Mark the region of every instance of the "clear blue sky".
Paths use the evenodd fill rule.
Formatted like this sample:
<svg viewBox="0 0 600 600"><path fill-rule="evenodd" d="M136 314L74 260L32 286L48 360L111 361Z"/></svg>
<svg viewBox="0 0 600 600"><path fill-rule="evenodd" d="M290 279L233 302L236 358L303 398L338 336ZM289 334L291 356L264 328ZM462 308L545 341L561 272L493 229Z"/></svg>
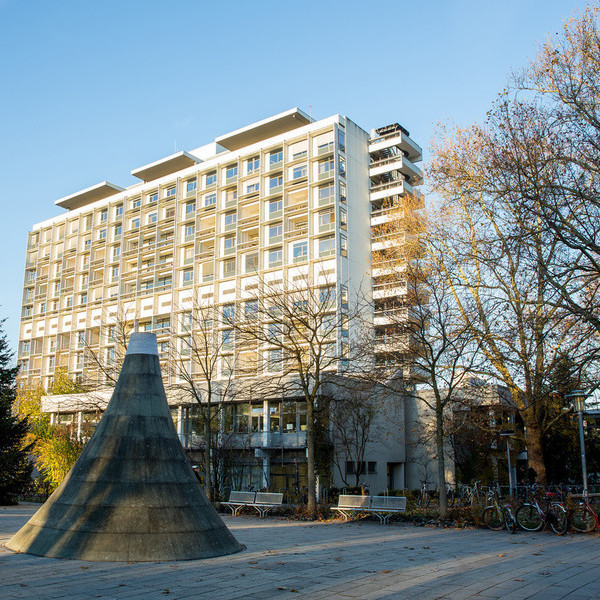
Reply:
<svg viewBox="0 0 600 600"><path fill-rule="evenodd" d="M470 0L388 1L248 1L151 0L0 0L0 199L3 208L0 229L3 261L0 291L0 315L9 319L3 327L16 351L27 233L33 224L61 213L54 200L105 180L124 186L134 183L130 170L182 149L192 149L234 129L298 105L319 119L336 113L345 114L365 129L399 121L426 150L439 121L465 124L483 117L496 95L505 85L509 72L526 64L548 32L560 31L563 20L585 5L584 0Z"/></svg>

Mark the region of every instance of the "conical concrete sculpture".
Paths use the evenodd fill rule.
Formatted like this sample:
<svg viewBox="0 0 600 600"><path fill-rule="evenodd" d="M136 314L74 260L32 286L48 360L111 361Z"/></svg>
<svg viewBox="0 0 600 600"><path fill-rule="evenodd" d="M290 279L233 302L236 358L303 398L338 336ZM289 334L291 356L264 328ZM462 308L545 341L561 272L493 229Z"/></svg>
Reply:
<svg viewBox="0 0 600 600"><path fill-rule="evenodd" d="M13 551L48 557L97 561L124 561L185 560L220 556L238 552L243 548L228 530L204 494L180 443L168 407L161 376L155 334L134 332L131 337L122 369L110 402L93 435L64 481L41 508L5 545Z"/></svg>

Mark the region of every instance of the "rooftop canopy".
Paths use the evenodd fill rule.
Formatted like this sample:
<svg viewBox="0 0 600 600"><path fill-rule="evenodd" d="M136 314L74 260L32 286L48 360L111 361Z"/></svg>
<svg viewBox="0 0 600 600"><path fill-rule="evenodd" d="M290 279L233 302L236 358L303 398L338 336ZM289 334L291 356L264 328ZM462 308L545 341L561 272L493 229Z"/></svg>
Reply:
<svg viewBox="0 0 600 600"><path fill-rule="evenodd" d="M100 183L55 201L55 205L70 210L76 209L91 203L105 198L122 191L124 188L106 181Z"/></svg>
<svg viewBox="0 0 600 600"><path fill-rule="evenodd" d="M296 107L287 111L242 128L225 135L215 138L216 143L228 150L232 151L275 136L311 123L312 121L311 117Z"/></svg>
<svg viewBox="0 0 600 600"><path fill-rule="evenodd" d="M203 161L185 151L181 151L174 154L138 168L131 171L131 175L137 177L145 182L151 181L189 167Z"/></svg>

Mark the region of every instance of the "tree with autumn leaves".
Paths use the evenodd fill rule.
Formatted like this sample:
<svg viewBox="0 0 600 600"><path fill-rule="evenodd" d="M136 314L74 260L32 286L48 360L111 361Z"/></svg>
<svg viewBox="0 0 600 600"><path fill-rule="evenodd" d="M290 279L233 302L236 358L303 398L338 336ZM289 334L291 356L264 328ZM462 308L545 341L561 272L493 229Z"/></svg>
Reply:
<svg viewBox="0 0 600 600"><path fill-rule="evenodd" d="M463 128L442 129L434 146L429 175L438 221L428 224L427 251L450 288L462 321L485 359L478 369L508 387L512 403L524 422L529 464L537 471L540 481L546 482L543 439L553 424L548 407L555 397L556 374L567 356L574 369L567 375L594 386L592 366L598 351L597 334L600 330L597 314L599 263L597 234L600 230L600 198L598 194L600 113L600 37L598 31L599 8L591 7L566 23L562 34L544 44L532 66L516 77L490 110L485 123Z"/></svg>

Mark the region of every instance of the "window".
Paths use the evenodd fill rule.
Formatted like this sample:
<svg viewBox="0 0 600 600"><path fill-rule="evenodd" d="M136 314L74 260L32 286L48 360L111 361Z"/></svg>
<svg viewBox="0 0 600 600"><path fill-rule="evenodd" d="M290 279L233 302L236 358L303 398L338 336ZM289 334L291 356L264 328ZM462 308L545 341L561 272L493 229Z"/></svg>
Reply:
<svg viewBox="0 0 600 600"><path fill-rule="evenodd" d="M298 179L303 178L307 176L307 165L301 165L293 168L292 177L294 179Z"/></svg>
<svg viewBox="0 0 600 600"><path fill-rule="evenodd" d="M106 228L104 228L99 231L98 238L100 240L106 239L107 235L107 231Z"/></svg>
<svg viewBox="0 0 600 600"><path fill-rule="evenodd" d="M228 304L223 306L222 311L222 318L224 322L229 322L233 320L235 315L235 305L233 304Z"/></svg>
<svg viewBox="0 0 600 600"><path fill-rule="evenodd" d="M80 304L86 304L88 299L88 297L87 293L82 293L79 298Z"/></svg>
<svg viewBox="0 0 600 600"><path fill-rule="evenodd" d="M282 353L281 349L273 349L267 351L267 370L271 372L277 372L282 370Z"/></svg>
<svg viewBox="0 0 600 600"><path fill-rule="evenodd" d="M117 266L112 268L112 280L115 281L119 278L119 267Z"/></svg>
<svg viewBox="0 0 600 600"><path fill-rule="evenodd" d="M247 161L247 174L258 172L260 168L260 157L257 156L252 158Z"/></svg>
<svg viewBox="0 0 600 600"><path fill-rule="evenodd" d="M101 223L107 221L108 217L108 210L102 210L100 213L100 221Z"/></svg>
<svg viewBox="0 0 600 600"><path fill-rule="evenodd" d="M226 167L225 173L227 181L228 180L237 177L238 173L238 167L235 163L234 165L230 165Z"/></svg>
<svg viewBox="0 0 600 600"><path fill-rule="evenodd" d="M216 171L214 171L206 174L206 187L211 186L216 184L217 180L217 175Z"/></svg>
<svg viewBox="0 0 600 600"><path fill-rule="evenodd" d="M156 223L158 218L157 212L152 212L154 213L150 213L148 217L148 223L151 224Z"/></svg>
<svg viewBox="0 0 600 600"><path fill-rule="evenodd" d="M222 331L222 345L224 348L228 348L232 346L233 344L233 329L226 329Z"/></svg>
<svg viewBox="0 0 600 600"><path fill-rule="evenodd" d="M181 322L182 328L184 331L188 331L191 329L192 323L192 313L190 312L185 312L187 313L182 313L181 318Z"/></svg>
<svg viewBox="0 0 600 600"><path fill-rule="evenodd" d="M156 329L158 330L162 330L169 329L170 327L170 319L166 318L165 319L161 319L157 320L156 325Z"/></svg>
<svg viewBox="0 0 600 600"><path fill-rule="evenodd" d="M348 251L347 236L340 234L340 251L342 255L346 256Z"/></svg>
<svg viewBox="0 0 600 600"><path fill-rule="evenodd" d="M204 205L205 207L214 206L216 203L217 197L216 193L212 193L207 195L204 197Z"/></svg>
<svg viewBox="0 0 600 600"><path fill-rule="evenodd" d="M157 281L157 287L163 288L166 287L170 287L172 284L172 277L170 276L162 276L164 277L159 277Z"/></svg>
<svg viewBox="0 0 600 600"><path fill-rule="evenodd" d="M165 341L163 341L158 344L159 348L159 355L162 357L167 355L169 351L169 342Z"/></svg>
<svg viewBox="0 0 600 600"><path fill-rule="evenodd" d="M323 178L329 176L334 169L334 160L327 160L329 161L318 162L318 172L319 178Z"/></svg>
<svg viewBox="0 0 600 600"><path fill-rule="evenodd" d="M331 303L335 302L336 296L336 291L334 286L328 286L319 290L319 300L321 304Z"/></svg>
<svg viewBox="0 0 600 600"><path fill-rule="evenodd" d="M167 188L166 193L167 194L165 194L167 198L174 197L176 194L176 188L174 187L169 187L171 188Z"/></svg>
<svg viewBox="0 0 600 600"><path fill-rule="evenodd" d="M30 350L31 344L29 340L25 340L21 342L21 353L24 354L29 354L30 352Z"/></svg>
<svg viewBox="0 0 600 600"><path fill-rule="evenodd" d="M250 319L255 318L258 312L258 301L254 300L245 302L245 310L244 314L246 319Z"/></svg>
<svg viewBox="0 0 600 600"><path fill-rule="evenodd" d="M194 179L192 180L188 180L185 185L186 187L186 193L187 195L191 194L195 192L197 187L197 181L198 180Z"/></svg>
<svg viewBox="0 0 600 600"><path fill-rule="evenodd" d="M259 192L260 188L260 186L259 182L254 182L256 183L248 183L246 187L246 193L250 193Z"/></svg>
<svg viewBox="0 0 600 600"><path fill-rule="evenodd" d="M236 240L235 236L228 236L224 238L224 252L227 254L232 252L235 251Z"/></svg>
<svg viewBox="0 0 600 600"><path fill-rule="evenodd" d="M153 192L148 195L148 203L153 203L158 201L158 192Z"/></svg>
<svg viewBox="0 0 600 600"><path fill-rule="evenodd" d="M329 186L318 188L318 196L319 204L322 205L328 203L333 199L334 193L334 186L333 185Z"/></svg>
<svg viewBox="0 0 600 600"><path fill-rule="evenodd" d="M340 208L340 225L345 228L347 227L347 212L345 208L341 207Z"/></svg>
<svg viewBox="0 0 600 600"><path fill-rule="evenodd" d="M329 237L318 239L318 251L320 257L331 255L335 252L335 239L334 235Z"/></svg>
<svg viewBox="0 0 600 600"><path fill-rule="evenodd" d="M346 186L344 183L340 183L340 201L345 202L346 202L347 199Z"/></svg>
<svg viewBox="0 0 600 600"><path fill-rule="evenodd" d="M226 206L231 206L231 204L236 202L237 198L237 189L230 189L225 192L224 198Z"/></svg>
<svg viewBox="0 0 600 600"><path fill-rule="evenodd" d="M281 325L276 322L267 324L267 337L270 342L275 342L281 340Z"/></svg>
<svg viewBox="0 0 600 600"><path fill-rule="evenodd" d="M368 474L376 474L377 472L376 468L377 464L375 461L370 461L367 463L368 469L367 468Z"/></svg>
<svg viewBox="0 0 600 600"><path fill-rule="evenodd" d="M185 204L185 212L186 218L191 215L193 215L196 209L196 205L195 202L189 202Z"/></svg>
<svg viewBox="0 0 600 600"><path fill-rule="evenodd" d="M282 249L280 248L278 249L272 250L268 252L268 266L271 267L282 266Z"/></svg>
<svg viewBox="0 0 600 600"><path fill-rule="evenodd" d="M223 261L223 277L229 277L235 275L235 259L231 259Z"/></svg>
<svg viewBox="0 0 600 600"><path fill-rule="evenodd" d="M335 214L333 209L332 209L318 213L318 229L320 233L330 231L333 229L335 221Z"/></svg>
<svg viewBox="0 0 600 600"><path fill-rule="evenodd" d="M122 226L120 225L116 226L115 225L113 232L113 236L114 240L118 240L121 238L122 232Z"/></svg>
<svg viewBox="0 0 600 600"><path fill-rule="evenodd" d="M224 222L225 228L226 230L234 228L236 224L237 220L237 213L233 212L231 213L227 213L224 217Z"/></svg>
<svg viewBox="0 0 600 600"><path fill-rule="evenodd" d="M139 208L141 205L141 199L139 198L137 198L132 200L131 205L132 209Z"/></svg>
<svg viewBox="0 0 600 600"><path fill-rule="evenodd" d="M345 134L344 130L340 129L338 129L338 146L339 150L345 152Z"/></svg>
<svg viewBox="0 0 600 600"><path fill-rule="evenodd" d="M193 269L189 269L184 271L183 272L183 285L189 285L193 283L194 275Z"/></svg>
<svg viewBox="0 0 600 600"><path fill-rule="evenodd" d="M122 204L115 206L115 218L118 218L122 217L123 213L123 206Z"/></svg>
<svg viewBox="0 0 600 600"><path fill-rule="evenodd" d="M247 254L245 257L245 270L247 273L256 271L258 268L258 253L251 254Z"/></svg>
<svg viewBox="0 0 600 600"><path fill-rule="evenodd" d="M269 243L278 242L276 241L281 241L283 232L283 227L282 223L279 223L269 226L268 231Z"/></svg>
<svg viewBox="0 0 600 600"><path fill-rule="evenodd" d="M194 224L191 224L184 227L184 233L185 241L191 241L194 237L195 233L195 229L196 229Z"/></svg>
<svg viewBox="0 0 600 600"><path fill-rule="evenodd" d="M139 228L140 226L140 218L135 218L131 220L131 228L134 229Z"/></svg>
<svg viewBox="0 0 600 600"><path fill-rule="evenodd" d="M345 176L346 174L346 159L340 156L338 161L339 167L339 172L341 176Z"/></svg>
<svg viewBox="0 0 600 600"><path fill-rule="evenodd" d="M308 244L305 240L301 242L294 243L292 248L293 262L300 262L308 260Z"/></svg>
<svg viewBox="0 0 600 600"><path fill-rule="evenodd" d="M273 218L281 215L281 212L283 208L283 202L281 198L276 200L271 200L269 203L269 218Z"/></svg>
<svg viewBox="0 0 600 600"><path fill-rule="evenodd" d="M269 401L269 431L280 433L280 423L281 419L280 417L281 403L277 401Z"/></svg>
<svg viewBox="0 0 600 600"><path fill-rule="evenodd" d="M283 185L283 177L281 176L275 176L270 178L269 179L269 186L270 192L273 192L277 190Z"/></svg>
<svg viewBox="0 0 600 600"><path fill-rule="evenodd" d="M283 153L282 149L277 149L279 150L272 151L269 156L269 160L270 168L273 168L280 164L283 160Z"/></svg>

